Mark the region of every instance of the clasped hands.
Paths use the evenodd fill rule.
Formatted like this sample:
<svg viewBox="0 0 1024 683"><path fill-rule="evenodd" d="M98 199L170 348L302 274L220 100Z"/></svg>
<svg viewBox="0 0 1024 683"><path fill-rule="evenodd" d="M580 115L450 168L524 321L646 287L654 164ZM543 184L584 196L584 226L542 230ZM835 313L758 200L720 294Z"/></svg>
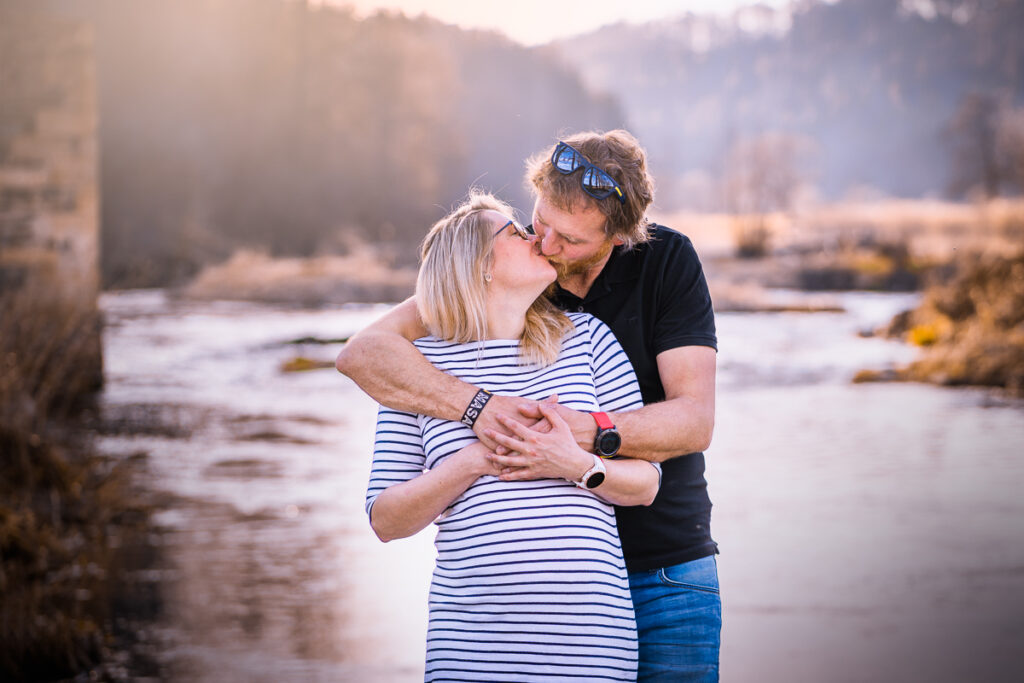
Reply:
<svg viewBox="0 0 1024 683"><path fill-rule="evenodd" d="M494 451L487 455L488 460L500 469L499 478L505 481L531 480L545 478L560 478L576 482L592 465L592 457L585 448L591 447L596 433L596 426L590 415L558 405L556 395L541 402L531 404L512 397L493 397L492 404L499 398L508 399L497 405L488 405L481 418L491 411L490 419L479 425L478 435L486 443L494 443ZM520 418L511 417L503 411L513 406Z"/></svg>

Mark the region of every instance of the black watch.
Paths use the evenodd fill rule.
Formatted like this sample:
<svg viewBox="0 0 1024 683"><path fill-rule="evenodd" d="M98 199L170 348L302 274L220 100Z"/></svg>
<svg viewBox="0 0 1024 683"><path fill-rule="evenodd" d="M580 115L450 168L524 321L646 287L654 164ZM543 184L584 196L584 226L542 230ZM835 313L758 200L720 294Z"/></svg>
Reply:
<svg viewBox="0 0 1024 683"><path fill-rule="evenodd" d="M594 444L594 451L598 456L606 458L611 457L617 454L621 445L621 437L618 431L608 415L603 412L595 412L591 414L597 424L598 430Z"/></svg>

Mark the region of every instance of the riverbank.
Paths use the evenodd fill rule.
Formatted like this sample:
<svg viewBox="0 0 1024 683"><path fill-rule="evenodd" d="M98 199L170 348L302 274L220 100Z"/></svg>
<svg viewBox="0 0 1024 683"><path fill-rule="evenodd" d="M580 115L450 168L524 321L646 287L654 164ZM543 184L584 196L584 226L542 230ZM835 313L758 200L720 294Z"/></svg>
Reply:
<svg viewBox="0 0 1024 683"><path fill-rule="evenodd" d="M86 675L89 680L124 682L157 673L146 651L145 630L137 624L150 618L158 602L145 573L157 553L151 521L152 503L137 485L136 474L145 457L111 458L94 446L99 427L94 368L81 363L78 345L95 342L73 307L45 304L44 292L28 289L0 297L0 680L51 681Z"/></svg>
<svg viewBox="0 0 1024 683"><path fill-rule="evenodd" d="M370 246L362 245L346 255L321 256L309 258L274 258L263 252L239 251L225 262L205 268L189 283L175 292L184 299L205 301L220 300L251 301L313 307L358 302L398 302L411 295L415 287L416 269L396 267Z"/></svg>
<svg viewBox="0 0 1024 683"><path fill-rule="evenodd" d="M887 381L913 381L945 386L979 386L1000 388L1012 396L1024 396L1024 250L1024 200L1001 199L968 204L933 201L886 200L874 202L824 205L788 214L765 215L761 243L753 247L736 230L743 217L679 214L666 218L693 238L699 249L706 251L705 266L717 311L791 311L786 298L793 291L820 293L808 311L830 311L829 292L852 291L923 292L919 306L898 315L881 330L862 330L863 335L880 334L920 348L920 356L911 363L885 368L865 368L854 376L854 382ZM755 258L738 258L743 252L761 255Z"/></svg>
<svg viewBox="0 0 1024 683"><path fill-rule="evenodd" d="M827 293L858 290L896 292L917 291L949 275L949 265L962 252L1010 254L1024 238L1024 200L1002 200L973 204L918 200L882 200L871 202L822 204L783 214L762 216L763 230L757 248L745 243L742 228L752 217L717 214L676 213L652 215L652 219L688 235L702 257L717 312L835 312L835 299ZM311 307L363 302L396 302L413 293L417 268L396 263L409 261L416 245L408 245L408 258L399 259L387 248L352 242L347 253L306 258L276 258L262 252L240 251L224 262L204 269L192 281L174 290L174 295L190 301L237 300ZM794 302L783 290L823 293L812 301Z"/></svg>
<svg viewBox="0 0 1024 683"><path fill-rule="evenodd" d="M907 365L884 371L864 371L855 376L855 381L918 381L947 386L975 385L999 388L1014 396L1024 397L1024 249L1012 257L984 254L961 258L955 265L955 274L948 282L934 285L926 291L919 306L896 316L880 333L888 337L901 339L920 348L920 358Z"/></svg>
<svg viewBox="0 0 1024 683"><path fill-rule="evenodd" d="M0 549L4 558L0 572L0 644L0 679L46 681L86 675L90 681L137 681L142 674L157 675L156 664L146 654L145 632L138 627L159 609L155 591L144 575L158 550L153 544L150 515L153 507L134 482L139 460L117 460L95 454L80 432L69 442L49 436L29 435L0 426L0 449L4 454L0 483Z"/></svg>
<svg viewBox="0 0 1024 683"><path fill-rule="evenodd" d="M1013 255L1024 240L1024 200L998 200L970 204L927 200L885 200L814 205L783 213L771 213L757 218L761 228L756 246L743 227L754 221L754 217L723 214L675 213L655 216L656 220L690 236L700 254L711 286L726 290L726 301L735 300L728 290L742 288L762 299L758 291L782 289L821 292L861 291L914 292L950 278L950 266L963 254Z"/></svg>

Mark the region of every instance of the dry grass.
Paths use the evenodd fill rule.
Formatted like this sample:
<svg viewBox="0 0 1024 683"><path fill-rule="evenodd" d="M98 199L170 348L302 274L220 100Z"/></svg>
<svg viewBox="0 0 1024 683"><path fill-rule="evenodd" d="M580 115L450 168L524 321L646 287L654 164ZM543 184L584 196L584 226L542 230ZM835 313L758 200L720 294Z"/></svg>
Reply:
<svg viewBox="0 0 1024 683"><path fill-rule="evenodd" d="M200 299L226 299L316 305L356 302L389 302L402 300L411 294L415 286L416 271L408 268L392 268L370 248L362 247L345 256L323 256L305 259L297 258L273 258L264 253L249 251L239 251L226 262L206 269L179 293L186 297Z"/></svg>
<svg viewBox="0 0 1024 683"><path fill-rule="evenodd" d="M43 430L51 419L60 420L73 412L82 397L99 388L102 382L102 372L98 314L93 304L80 304L59 299L43 282L30 282L18 290L0 293L0 422L33 431Z"/></svg>
<svg viewBox="0 0 1024 683"><path fill-rule="evenodd" d="M75 419L99 381L97 317L92 309L62 302L40 283L30 283L23 288L0 294L0 559L0 680L53 680L92 670L100 678L111 679L96 668L104 659L110 643L112 587L119 579L111 571L119 544L131 530L144 526L146 517L133 502L124 468L95 455Z"/></svg>
<svg viewBox="0 0 1024 683"><path fill-rule="evenodd" d="M898 200L806 206L787 214L779 213L756 217L721 214L677 213L651 217L690 236L701 256L718 310L762 310L766 287L821 291L862 290L889 291L913 291L948 279L953 271L951 264L964 254L1010 257L1024 241L1024 199L1003 199L971 204L924 200Z"/></svg>
<svg viewBox="0 0 1024 683"><path fill-rule="evenodd" d="M957 272L950 282L930 288L919 306L914 310L897 316L886 331L891 336L900 337L923 348L920 360L882 379L905 379L947 385L974 385L1000 387L1015 395L1024 397L1024 249L1011 257L989 254L964 256L957 265ZM881 378L867 371L857 378L862 381Z"/></svg>
<svg viewBox="0 0 1024 683"><path fill-rule="evenodd" d="M788 238L799 244L819 242L823 245L871 240L904 244L915 257L946 261L963 252L1012 254L1024 238L1024 200L998 199L979 203L956 203L933 200L892 200L863 204L839 204L823 206L794 221Z"/></svg>
<svg viewBox="0 0 1024 683"><path fill-rule="evenodd" d="M792 212L768 214L764 218L769 249L777 252L823 250L833 251L862 242L887 243L904 243L914 256L923 259L947 261L963 251L1010 254L1024 239L1024 199L997 199L978 203L958 203L935 200L892 200L834 203L803 207ZM723 214L684 213L653 215L658 221L690 236L701 253L714 257L735 254L745 234L743 227L758 223L752 217Z"/></svg>

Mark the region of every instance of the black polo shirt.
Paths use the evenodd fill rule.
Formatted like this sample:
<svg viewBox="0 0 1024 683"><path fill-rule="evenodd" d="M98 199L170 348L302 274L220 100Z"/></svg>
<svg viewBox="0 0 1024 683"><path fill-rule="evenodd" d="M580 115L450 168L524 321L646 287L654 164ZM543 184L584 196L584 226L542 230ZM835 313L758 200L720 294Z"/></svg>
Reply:
<svg viewBox="0 0 1024 683"><path fill-rule="evenodd" d="M664 401L665 392L656 363L657 354L690 344L718 348L711 300L700 262L690 240L680 233L651 224L652 239L629 250L617 247L583 299L557 286L553 298L564 310L588 312L607 324L618 339L634 367L645 404ZM617 507L617 521L628 571L646 571L693 560L717 553L717 546L710 536L711 503L708 496L703 452L677 456L662 463L662 486L652 506Z"/></svg>

